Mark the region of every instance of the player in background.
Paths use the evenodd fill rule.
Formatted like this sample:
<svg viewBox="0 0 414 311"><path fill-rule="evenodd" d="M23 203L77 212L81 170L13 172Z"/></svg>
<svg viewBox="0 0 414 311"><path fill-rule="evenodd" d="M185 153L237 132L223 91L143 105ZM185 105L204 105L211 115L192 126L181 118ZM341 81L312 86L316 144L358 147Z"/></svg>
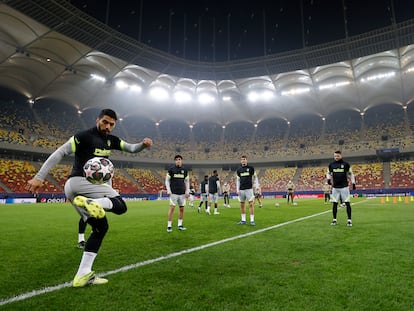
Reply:
<svg viewBox="0 0 414 311"><path fill-rule="evenodd" d="M230 208L230 201L229 203L230 195L230 184L227 182L226 181L223 185L223 195L224 203L224 207Z"/></svg>
<svg viewBox="0 0 414 311"><path fill-rule="evenodd" d="M254 204L253 182L255 188L260 187L257 175L253 166L248 165L247 156L243 155L241 158L241 166L237 169L236 174L236 191L239 197L241 214L241 220L237 223L242 225L246 224L246 209L245 204L247 200L249 205L250 217L250 225L255 226L254 209Z"/></svg>
<svg viewBox="0 0 414 311"><path fill-rule="evenodd" d="M293 204L295 186L293 182L291 181L289 181L286 187L287 189L287 203L289 206L289 201Z"/></svg>
<svg viewBox="0 0 414 311"><path fill-rule="evenodd" d="M179 207L178 224L178 230L183 231L187 229L183 225L183 221L185 201L189 196L189 179L188 170L183 167L182 159L183 159L181 155L178 154L174 157L175 165L170 168L167 173L165 181L166 189L170 199L169 200L170 205L168 215L167 228L167 232L170 233L172 232L172 220L174 212L176 205L180 206Z"/></svg>
<svg viewBox="0 0 414 311"><path fill-rule="evenodd" d="M352 226L352 212L350 202L350 193L348 181L348 176L350 177L352 185L353 190L357 189L356 188L355 181L355 177L352 171L350 164L342 159L341 151L334 151L334 161L328 165L327 178L327 183L332 186L332 196L331 196L333 204L332 211L333 215L333 219L331 225L337 225L337 214L338 202L342 199L346 206L347 216L348 217L347 224L348 228Z"/></svg>
<svg viewBox="0 0 414 311"><path fill-rule="evenodd" d="M254 205L257 201L259 204L259 208L262 208L263 205L262 204L261 198L262 196L261 188L260 187L256 187L254 190L254 194L255 200Z"/></svg>
<svg viewBox="0 0 414 311"><path fill-rule="evenodd" d="M85 240L85 233L87 225L87 222L82 219L84 218L81 217L78 224L78 248L80 249L84 249L86 243Z"/></svg>
<svg viewBox="0 0 414 311"><path fill-rule="evenodd" d="M208 185L209 201L207 209L207 214L211 215L210 214L210 209L213 203L214 205L214 215L216 215L220 214L218 211L218 201L221 190L220 187L220 183L217 170L214 170L212 176L209 177L208 181Z"/></svg>
<svg viewBox="0 0 414 311"><path fill-rule="evenodd" d="M26 190L36 194L42 186L48 172L66 156L74 153L74 162L72 170L64 186L65 195L82 218L86 222L92 227L92 232L86 242L79 267L72 283L73 287L83 287L90 284L101 284L108 283L107 279L97 277L92 269L94 261L109 227L105 212L111 212L118 215L123 214L127 211L127 205L116 190L108 184L93 184L84 177L83 165L90 159L94 157L109 157L112 150L118 150L130 153L137 153L152 145L152 139L144 138L141 143L128 143L111 133L115 126L117 119L115 111L108 109L103 109L99 114L96 120L96 126L76 134L49 156L33 179L27 181Z"/></svg>
<svg viewBox="0 0 414 311"><path fill-rule="evenodd" d="M331 186L327 183L323 185L323 189L322 189L324 193L324 204L328 204L330 202Z"/></svg>
<svg viewBox="0 0 414 311"><path fill-rule="evenodd" d="M203 204L203 202L205 206L205 210L207 213L208 203L208 180L209 176L205 174L204 179L200 184L199 186L200 196L200 202L198 208L198 213L200 213L201 207Z"/></svg>
<svg viewBox="0 0 414 311"><path fill-rule="evenodd" d="M189 198L189 205L190 207L194 207L194 203L196 191L193 184L190 185Z"/></svg>

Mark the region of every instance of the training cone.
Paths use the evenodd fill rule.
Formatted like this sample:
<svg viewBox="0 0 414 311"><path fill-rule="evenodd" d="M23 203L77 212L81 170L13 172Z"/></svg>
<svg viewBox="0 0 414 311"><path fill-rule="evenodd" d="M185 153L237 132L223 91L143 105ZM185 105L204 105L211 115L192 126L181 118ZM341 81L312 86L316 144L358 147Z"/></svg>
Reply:
<svg viewBox="0 0 414 311"><path fill-rule="evenodd" d="M386 202L389 202L389 198L390 197L386 196Z"/></svg>
<svg viewBox="0 0 414 311"><path fill-rule="evenodd" d="M384 204L385 202L384 198L382 196L381 198L381 203Z"/></svg>
<svg viewBox="0 0 414 311"><path fill-rule="evenodd" d="M393 203L396 204L397 202L397 198L395 197L393 197Z"/></svg>
<svg viewBox="0 0 414 311"><path fill-rule="evenodd" d="M406 204L410 203L409 202L409 200L407 196L406 196L404 201L405 201Z"/></svg>
<svg viewBox="0 0 414 311"><path fill-rule="evenodd" d="M398 198L399 203L400 202L402 202L402 197L400 195Z"/></svg>

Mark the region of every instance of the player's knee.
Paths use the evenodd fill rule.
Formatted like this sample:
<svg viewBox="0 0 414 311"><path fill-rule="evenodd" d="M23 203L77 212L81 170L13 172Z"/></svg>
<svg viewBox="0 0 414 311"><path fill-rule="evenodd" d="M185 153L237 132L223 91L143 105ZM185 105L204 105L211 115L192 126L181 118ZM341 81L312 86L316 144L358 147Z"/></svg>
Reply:
<svg viewBox="0 0 414 311"><path fill-rule="evenodd" d="M106 217L100 219L93 218L89 218L88 221L92 228L92 233L91 237L94 239L101 241L104 237L108 231L109 227L108 221Z"/></svg>
<svg viewBox="0 0 414 311"><path fill-rule="evenodd" d="M124 200L119 196L112 198L109 199L112 201L113 205L111 212L112 212L118 215L123 214L127 211L127 206Z"/></svg>

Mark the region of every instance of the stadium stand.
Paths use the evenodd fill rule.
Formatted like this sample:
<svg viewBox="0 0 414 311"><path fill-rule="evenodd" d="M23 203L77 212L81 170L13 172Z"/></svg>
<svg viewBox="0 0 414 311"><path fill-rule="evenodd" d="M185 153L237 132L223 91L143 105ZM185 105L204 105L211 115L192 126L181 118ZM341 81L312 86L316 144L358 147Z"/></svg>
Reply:
<svg viewBox="0 0 414 311"><path fill-rule="evenodd" d="M27 161L13 160L0 159L0 181L15 193L24 193L28 192L25 189L26 181L33 177L33 175L37 172L37 168ZM50 193L56 193L61 192L61 189L57 188L54 184L46 180L44 186L45 192Z"/></svg>
<svg viewBox="0 0 414 311"><path fill-rule="evenodd" d="M159 179L152 171L148 169L136 168L125 168L126 172L133 177L136 182L138 183L145 193L158 193L160 189L164 188L163 187L163 183Z"/></svg>
<svg viewBox="0 0 414 311"><path fill-rule="evenodd" d="M414 180L412 176L414 169L414 161L410 161L399 161L390 163L390 171L391 179L390 184L391 188L414 188Z"/></svg>

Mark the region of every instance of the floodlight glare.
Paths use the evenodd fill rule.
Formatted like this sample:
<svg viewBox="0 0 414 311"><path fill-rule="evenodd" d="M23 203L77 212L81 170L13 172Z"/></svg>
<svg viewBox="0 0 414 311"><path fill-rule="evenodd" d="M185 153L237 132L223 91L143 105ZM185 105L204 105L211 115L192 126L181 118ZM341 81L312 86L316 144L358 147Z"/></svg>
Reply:
<svg viewBox="0 0 414 311"><path fill-rule="evenodd" d="M259 94L257 92L253 91L252 91L248 93L247 96L248 100L251 102L256 102L259 98Z"/></svg>
<svg viewBox="0 0 414 311"><path fill-rule="evenodd" d="M132 87L130 87L132 91L139 93L143 92L142 91L142 87L136 84L132 85L130 86Z"/></svg>
<svg viewBox="0 0 414 311"><path fill-rule="evenodd" d="M115 86L120 89L124 89L128 87L128 84L125 82L121 80L119 80L115 82Z"/></svg>
<svg viewBox="0 0 414 311"><path fill-rule="evenodd" d="M102 82L106 82L106 78L97 74L90 74L91 78L95 80L101 81Z"/></svg>
<svg viewBox="0 0 414 311"><path fill-rule="evenodd" d="M274 93L273 92L269 90L266 90L262 92L261 97L266 101L272 99L274 97Z"/></svg>
<svg viewBox="0 0 414 311"><path fill-rule="evenodd" d="M161 87L154 87L150 89L149 93L150 97L158 101L162 101L168 99L168 94L167 90Z"/></svg>
<svg viewBox="0 0 414 311"><path fill-rule="evenodd" d="M213 102L214 102L214 97L212 95L205 93L203 93L198 96L199 103L200 102L202 104L207 104Z"/></svg>
<svg viewBox="0 0 414 311"><path fill-rule="evenodd" d="M174 93L174 98L176 102L181 103L190 102L192 99L191 95L187 92L182 91L178 91Z"/></svg>

